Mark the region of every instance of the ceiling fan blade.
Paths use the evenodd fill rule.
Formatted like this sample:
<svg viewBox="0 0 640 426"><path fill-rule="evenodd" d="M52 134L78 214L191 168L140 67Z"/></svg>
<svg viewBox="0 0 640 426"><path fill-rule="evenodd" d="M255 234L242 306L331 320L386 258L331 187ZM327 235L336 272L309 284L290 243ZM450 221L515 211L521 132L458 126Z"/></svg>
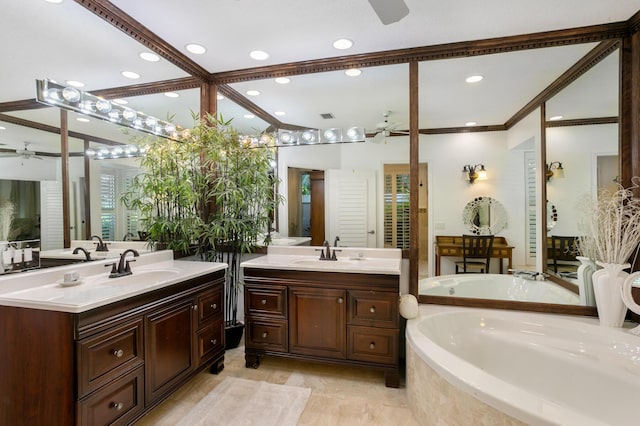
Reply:
<svg viewBox="0 0 640 426"><path fill-rule="evenodd" d="M386 139L386 133L385 131L381 131L377 133L376 133L371 140L373 143L378 144L383 143Z"/></svg>
<svg viewBox="0 0 640 426"><path fill-rule="evenodd" d="M409 9L404 0L368 0L370 4L381 21L385 26L399 21L409 14Z"/></svg>
<svg viewBox="0 0 640 426"><path fill-rule="evenodd" d="M13 153L0 153L0 158L4 158L19 157L20 155L21 154Z"/></svg>

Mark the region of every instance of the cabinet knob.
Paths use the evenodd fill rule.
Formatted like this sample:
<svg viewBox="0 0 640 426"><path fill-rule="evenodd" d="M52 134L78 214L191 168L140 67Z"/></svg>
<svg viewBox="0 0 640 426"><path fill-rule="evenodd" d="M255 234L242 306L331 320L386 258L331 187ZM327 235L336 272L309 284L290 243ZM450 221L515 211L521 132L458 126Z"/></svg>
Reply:
<svg viewBox="0 0 640 426"><path fill-rule="evenodd" d="M267 301L266 299L262 299L261 302L262 305L266 305Z"/></svg>
<svg viewBox="0 0 640 426"><path fill-rule="evenodd" d="M341 304L345 301L344 300L341 296L339 299L338 297L338 303Z"/></svg>
<svg viewBox="0 0 640 426"><path fill-rule="evenodd" d="M262 337L265 338L268 336L268 331L267 333L266 331L262 333Z"/></svg>
<svg viewBox="0 0 640 426"><path fill-rule="evenodd" d="M195 311L199 310L198 309L198 305L193 305L192 309Z"/></svg>
<svg viewBox="0 0 640 426"><path fill-rule="evenodd" d="M373 305L370 309L371 314L372 313L375 313L376 311L375 305L374 307Z"/></svg>
<svg viewBox="0 0 640 426"><path fill-rule="evenodd" d="M369 346L369 347L371 350L375 349L375 343L373 342L371 342Z"/></svg>
<svg viewBox="0 0 640 426"><path fill-rule="evenodd" d="M211 304L210 307L215 310L216 308L217 310L217 304L213 303L215 304Z"/></svg>
<svg viewBox="0 0 640 426"><path fill-rule="evenodd" d="M117 411L121 411L123 409L124 405L123 403L117 402L112 402L111 407L117 410Z"/></svg>
<svg viewBox="0 0 640 426"><path fill-rule="evenodd" d="M210 342L215 345L216 343L217 345L217 339L211 339Z"/></svg>
<svg viewBox="0 0 640 426"><path fill-rule="evenodd" d="M119 350L113 350L112 353L115 356L119 358L123 356L124 352L122 349L117 349Z"/></svg>

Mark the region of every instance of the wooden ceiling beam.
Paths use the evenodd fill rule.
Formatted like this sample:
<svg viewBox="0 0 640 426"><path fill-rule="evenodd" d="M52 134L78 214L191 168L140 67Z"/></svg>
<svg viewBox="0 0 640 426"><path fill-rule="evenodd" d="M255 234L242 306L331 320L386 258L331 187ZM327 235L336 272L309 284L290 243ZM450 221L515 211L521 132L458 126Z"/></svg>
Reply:
<svg viewBox="0 0 640 426"><path fill-rule="evenodd" d="M125 12L106 0L73 0L99 17L109 24L120 30L187 73L192 76L196 77L202 81L208 81L210 75L208 71L150 30Z"/></svg>

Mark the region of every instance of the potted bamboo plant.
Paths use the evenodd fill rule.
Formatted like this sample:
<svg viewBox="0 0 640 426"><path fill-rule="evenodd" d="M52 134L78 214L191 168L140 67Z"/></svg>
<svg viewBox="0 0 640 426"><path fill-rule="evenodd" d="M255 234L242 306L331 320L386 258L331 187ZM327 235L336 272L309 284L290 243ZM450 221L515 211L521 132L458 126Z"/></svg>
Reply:
<svg viewBox="0 0 640 426"><path fill-rule="evenodd" d="M199 239L207 251L209 259L227 263L225 321L227 333L226 343L227 349L238 346L245 325L238 320L238 300L241 289L240 263L244 254L253 252L258 241L258 236L268 230L272 222L273 213L280 200L274 193L275 184L273 170L274 151L267 147L253 148L248 141L242 141L238 133L229 122L208 114L193 131L192 137L201 141L204 152L203 168L212 176L211 185L206 199L213 202Z"/></svg>

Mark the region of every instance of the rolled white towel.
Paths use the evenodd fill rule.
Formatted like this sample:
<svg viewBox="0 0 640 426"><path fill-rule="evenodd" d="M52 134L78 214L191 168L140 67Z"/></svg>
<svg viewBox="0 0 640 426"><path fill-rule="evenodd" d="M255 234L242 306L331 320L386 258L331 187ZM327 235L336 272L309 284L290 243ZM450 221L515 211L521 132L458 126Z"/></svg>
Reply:
<svg viewBox="0 0 640 426"><path fill-rule="evenodd" d="M415 296L411 294L405 294L400 296L399 307L399 311L402 316L407 319L411 319L417 317L419 314L419 305L417 300Z"/></svg>

